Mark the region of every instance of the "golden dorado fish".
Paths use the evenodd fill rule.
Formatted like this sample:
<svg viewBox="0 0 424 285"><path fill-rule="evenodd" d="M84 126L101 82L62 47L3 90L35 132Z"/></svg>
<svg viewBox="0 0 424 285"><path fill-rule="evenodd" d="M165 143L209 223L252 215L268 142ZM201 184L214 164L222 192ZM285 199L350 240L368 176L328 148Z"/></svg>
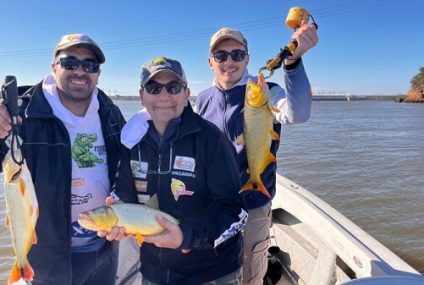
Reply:
<svg viewBox="0 0 424 285"><path fill-rule="evenodd" d="M11 146L3 161L4 187L7 212L6 223L10 230L16 259L8 279L8 285L22 278L26 281L31 281L34 275L34 271L28 261L27 255L32 245L37 240L35 232L35 228L38 217L38 204L31 176L26 164L22 157L22 153L20 149L15 146ZM10 145L10 136L7 140L8 145ZM15 160L22 162L22 164L18 164ZM17 140L21 140L18 136ZM14 156L12 158L12 150Z"/></svg>
<svg viewBox="0 0 424 285"><path fill-rule="evenodd" d="M248 165L249 179L242 188L240 192L256 189L268 197L271 197L268 191L264 186L260 176L263 172L269 163L277 161L275 157L271 152L270 148L272 140L279 140L279 135L273 129L273 111L280 112L271 106L270 99L270 92L268 86L262 73L259 73L258 79L258 83L253 82L251 79L247 82L246 89L244 110L243 141L246 149Z"/></svg>
<svg viewBox="0 0 424 285"><path fill-rule="evenodd" d="M136 238L140 247L144 239L143 236L148 235L161 234L165 229L156 221L156 215L160 214L173 223L178 224L178 220L167 214L157 209L141 204L119 203L114 203L116 204L101 206L89 211L85 211L80 214L78 221L81 226L89 230L98 231L104 230L109 231L115 226L125 227L127 234L133 234Z"/></svg>

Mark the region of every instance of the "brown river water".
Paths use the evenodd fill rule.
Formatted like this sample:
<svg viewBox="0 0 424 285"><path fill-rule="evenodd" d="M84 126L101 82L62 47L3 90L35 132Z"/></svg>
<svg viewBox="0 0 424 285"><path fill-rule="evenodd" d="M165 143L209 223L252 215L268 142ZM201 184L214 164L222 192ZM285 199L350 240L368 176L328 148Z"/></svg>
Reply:
<svg viewBox="0 0 424 285"><path fill-rule="evenodd" d="M327 202L397 254L414 268L424 274L424 109L424 104L401 104L390 101L372 101L326 102L313 102L312 116L307 123L296 125L284 126L282 130L281 143L278 155L278 172L299 184ZM10 233L4 226L5 209L2 185L0 191L0 284L5 284L13 261L13 252L10 241ZM139 109L139 104L133 101L116 101L127 118Z"/></svg>

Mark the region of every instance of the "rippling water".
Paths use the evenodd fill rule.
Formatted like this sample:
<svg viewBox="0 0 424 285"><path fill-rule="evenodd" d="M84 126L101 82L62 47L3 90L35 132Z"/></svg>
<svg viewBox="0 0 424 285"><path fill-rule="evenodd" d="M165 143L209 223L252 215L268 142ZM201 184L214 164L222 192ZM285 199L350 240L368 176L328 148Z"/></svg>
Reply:
<svg viewBox="0 0 424 285"><path fill-rule="evenodd" d="M283 126L280 149L278 155L279 167L278 172L309 190L333 206L397 254L412 266L424 274L424 187L424 104L402 104L384 101L356 102L314 102L311 119L306 124ZM13 262L9 233L3 226L5 217L3 188L0 193L0 281L5 280ZM128 101L117 101L127 119L139 109L139 103Z"/></svg>

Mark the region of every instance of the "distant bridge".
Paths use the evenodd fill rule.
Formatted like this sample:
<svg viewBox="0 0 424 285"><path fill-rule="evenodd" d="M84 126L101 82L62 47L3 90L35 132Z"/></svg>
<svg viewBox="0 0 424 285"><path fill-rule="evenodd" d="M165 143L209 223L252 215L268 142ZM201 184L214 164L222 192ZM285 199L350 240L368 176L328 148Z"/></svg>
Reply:
<svg viewBox="0 0 424 285"><path fill-rule="evenodd" d="M352 95L348 94L338 95L326 95L320 94L318 95L313 95L312 98L313 101L397 101L405 97L402 95Z"/></svg>

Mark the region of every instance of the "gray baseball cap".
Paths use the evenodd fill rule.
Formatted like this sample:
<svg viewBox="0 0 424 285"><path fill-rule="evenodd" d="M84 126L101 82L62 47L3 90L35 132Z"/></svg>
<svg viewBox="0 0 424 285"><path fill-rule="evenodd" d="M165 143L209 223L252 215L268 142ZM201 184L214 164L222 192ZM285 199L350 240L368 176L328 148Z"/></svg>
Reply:
<svg viewBox="0 0 424 285"><path fill-rule="evenodd" d="M232 39L237 41L243 45L247 48L247 41L241 32L238 30L226 27L219 29L211 38L210 41L210 51L213 52L217 44L226 39Z"/></svg>
<svg viewBox="0 0 424 285"><path fill-rule="evenodd" d="M179 61L172 59L164 57L155 57L154 59L144 64L142 68L140 85L143 87L151 78L160 72L165 71L170 72L175 75L178 79L187 84L187 81L185 73Z"/></svg>
<svg viewBox="0 0 424 285"><path fill-rule="evenodd" d="M88 49L92 51L95 55L97 59L100 64L105 62L105 57L102 51L98 45L88 36L84 34L69 34L61 37L61 38L57 44L55 49L54 52L54 59L60 51L65 50L73 46L80 46Z"/></svg>

